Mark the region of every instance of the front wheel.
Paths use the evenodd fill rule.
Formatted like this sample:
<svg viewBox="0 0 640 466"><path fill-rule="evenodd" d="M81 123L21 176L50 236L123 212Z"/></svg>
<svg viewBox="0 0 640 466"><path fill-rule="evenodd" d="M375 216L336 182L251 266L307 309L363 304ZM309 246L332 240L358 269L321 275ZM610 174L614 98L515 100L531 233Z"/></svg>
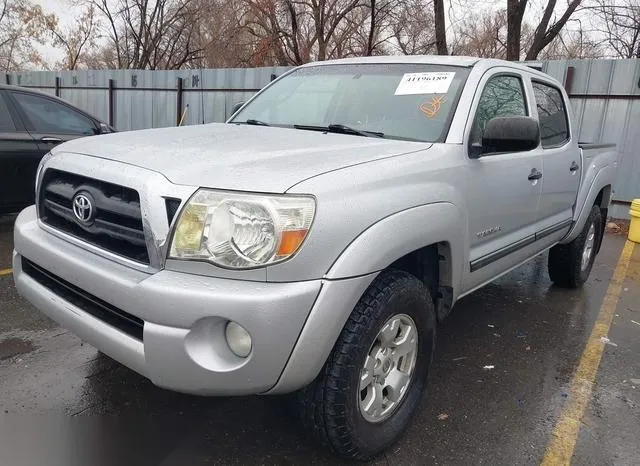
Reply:
<svg viewBox="0 0 640 466"><path fill-rule="evenodd" d="M598 206L593 206L582 232L570 243L557 245L550 249L548 261L548 269L551 280L558 286L573 288L577 288L583 285L589 277L602 236L603 229L602 224L603 220L601 210Z"/></svg>
<svg viewBox="0 0 640 466"><path fill-rule="evenodd" d="M316 439L340 456L352 459L367 460L384 451L400 437L416 412L426 387L428 371L434 353L436 321L434 306L428 291L421 281L406 272L389 270L381 273L370 286L352 312L318 378L300 393L300 405L303 422Z"/></svg>

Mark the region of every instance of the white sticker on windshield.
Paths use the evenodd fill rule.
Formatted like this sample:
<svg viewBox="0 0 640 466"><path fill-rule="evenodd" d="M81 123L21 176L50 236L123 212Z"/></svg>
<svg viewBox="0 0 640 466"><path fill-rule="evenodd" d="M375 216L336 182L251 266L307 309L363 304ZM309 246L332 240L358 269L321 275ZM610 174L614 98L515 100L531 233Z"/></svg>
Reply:
<svg viewBox="0 0 640 466"><path fill-rule="evenodd" d="M426 94L443 93L447 92L456 72L422 72L420 73L408 73L404 74L395 91L395 95Z"/></svg>

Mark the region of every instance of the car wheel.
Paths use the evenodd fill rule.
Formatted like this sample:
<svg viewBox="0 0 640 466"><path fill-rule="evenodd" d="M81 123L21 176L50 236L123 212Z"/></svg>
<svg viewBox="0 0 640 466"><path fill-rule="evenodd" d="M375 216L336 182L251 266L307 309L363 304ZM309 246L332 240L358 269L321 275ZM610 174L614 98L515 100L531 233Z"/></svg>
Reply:
<svg viewBox="0 0 640 466"><path fill-rule="evenodd" d="M415 276L402 271L388 270L382 272L373 282L353 310L320 374L313 383L299 393L299 405L305 427L314 437L341 457L362 460L371 459L397 441L415 414L426 387L428 372L433 356L435 344L436 320L433 302L427 289Z"/></svg>
<svg viewBox="0 0 640 466"><path fill-rule="evenodd" d="M570 243L557 245L550 249L548 261L548 269L550 278L556 285L569 288L579 288L585 283L589 276L597 253L598 247L602 239L602 224L603 220L601 211L598 206L593 206L582 232Z"/></svg>

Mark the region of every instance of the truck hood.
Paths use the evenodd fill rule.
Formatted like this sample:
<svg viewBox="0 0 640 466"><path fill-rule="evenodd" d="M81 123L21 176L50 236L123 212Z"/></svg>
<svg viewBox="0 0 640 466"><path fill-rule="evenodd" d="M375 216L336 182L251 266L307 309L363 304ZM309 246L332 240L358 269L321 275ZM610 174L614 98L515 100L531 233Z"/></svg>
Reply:
<svg viewBox="0 0 640 466"><path fill-rule="evenodd" d="M118 161L158 172L175 184L226 189L281 193L301 181L326 172L365 162L429 148L432 144L355 136L284 128L215 123L185 127L161 128L126 132L75 139L59 146L52 152L71 152Z"/></svg>

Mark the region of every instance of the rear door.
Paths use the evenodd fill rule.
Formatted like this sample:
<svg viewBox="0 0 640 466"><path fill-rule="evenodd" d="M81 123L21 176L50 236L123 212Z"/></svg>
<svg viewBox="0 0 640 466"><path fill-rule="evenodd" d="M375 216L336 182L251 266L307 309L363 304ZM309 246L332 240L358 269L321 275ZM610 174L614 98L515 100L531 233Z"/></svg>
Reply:
<svg viewBox="0 0 640 466"><path fill-rule="evenodd" d="M581 161L579 147L570 134L569 118L565 96L561 90L553 84L537 78L532 78L531 82L537 116L540 126L542 153L542 161L544 176L542 180L542 191L539 210L539 225L541 232L538 237L546 235L553 239L559 239L569 230L573 216L573 210L579 188L581 169L580 165Z"/></svg>
<svg viewBox="0 0 640 466"><path fill-rule="evenodd" d="M35 199L34 188L35 169L33 169L33 162L40 162L41 152L38 145L34 139L28 132L7 97L6 91L0 90L0 212L12 212L33 203Z"/></svg>

